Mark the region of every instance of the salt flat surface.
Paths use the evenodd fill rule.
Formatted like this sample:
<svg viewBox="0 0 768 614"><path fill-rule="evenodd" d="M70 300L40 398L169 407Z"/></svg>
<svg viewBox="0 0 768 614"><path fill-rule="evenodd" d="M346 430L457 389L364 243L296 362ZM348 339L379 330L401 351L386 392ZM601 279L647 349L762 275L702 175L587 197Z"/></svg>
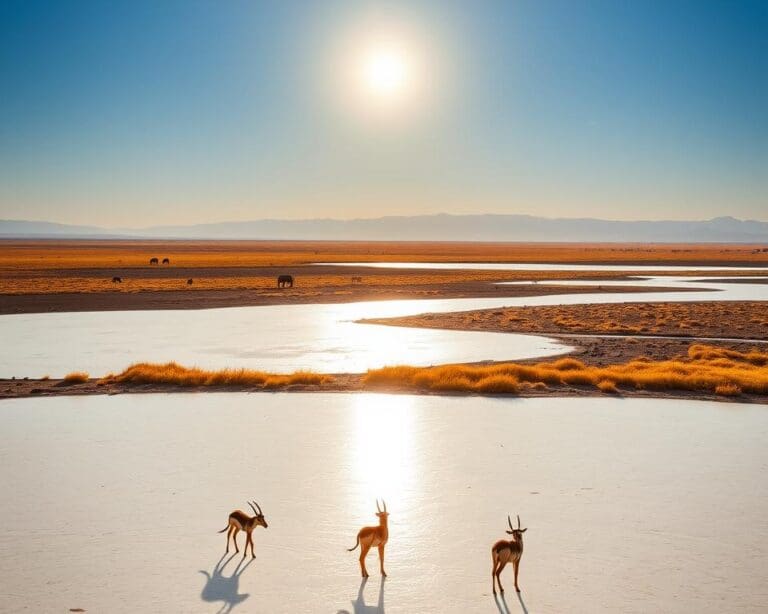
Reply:
<svg viewBox="0 0 768 614"><path fill-rule="evenodd" d="M320 612L499 612L490 587L490 544L504 535L507 513L519 513L528 529L520 575L521 602L512 589L512 573L504 571L510 612L698 612L765 612L768 601L768 406L633 399L494 399L352 394L179 394L9 400L0 405L0 612L64 612L73 607L92 612ZM251 498L260 501L270 526L255 533L257 559L236 571L239 555L220 569L227 513ZM391 515L386 582L381 584L374 555L369 556L370 581L361 588L355 553L348 553L358 527L372 522L375 496L385 496Z"/></svg>

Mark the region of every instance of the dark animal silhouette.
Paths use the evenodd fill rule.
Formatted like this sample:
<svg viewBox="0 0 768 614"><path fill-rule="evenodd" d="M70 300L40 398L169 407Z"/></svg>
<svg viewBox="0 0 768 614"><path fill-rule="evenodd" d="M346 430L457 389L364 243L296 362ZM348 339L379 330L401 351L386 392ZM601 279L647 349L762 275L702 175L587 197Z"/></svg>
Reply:
<svg viewBox="0 0 768 614"><path fill-rule="evenodd" d="M170 262L169 258L165 258L162 260L162 264L170 264Z"/></svg>
<svg viewBox="0 0 768 614"><path fill-rule="evenodd" d="M280 275L277 279L277 284L278 288L291 287L292 289L294 282L294 278L290 275Z"/></svg>
<svg viewBox="0 0 768 614"><path fill-rule="evenodd" d="M378 600L376 604L367 604L364 595L364 589L367 582L367 578L363 578L360 585L356 601L352 602L353 612L351 613L347 610L339 610L336 614L384 614L384 587L385 579L382 577L379 585Z"/></svg>
<svg viewBox="0 0 768 614"><path fill-rule="evenodd" d="M149 262L151 266L152 265L158 265L159 261L158 262L158 258L151 258Z"/></svg>
<svg viewBox="0 0 768 614"><path fill-rule="evenodd" d="M191 278L189 279L188 279L186 283L188 284L186 285L192 285L193 283L193 279Z"/></svg>
<svg viewBox="0 0 768 614"><path fill-rule="evenodd" d="M354 284L355 283L362 283L362 277L357 276L351 278L351 282Z"/></svg>
<svg viewBox="0 0 768 614"><path fill-rule="evenodd" d="M206 576L206 583L201 592L201 599L206 602L224 602L218 614L224 614L232 611L234 607L248 598L249 593L239 594L239 578L253 559L249 559L246 564L242 558L230 577L223 576L223 570L236 554L232 554L225 562L226 552L216 564L212 573L202 570L198 572Z"/></svg>
<svg viewBox="0 0 768 614"><path fill-rule="evenodd" d="M122 283L122 281L121 277L117 276L114 276L112 279L112 283Z"/></svg>

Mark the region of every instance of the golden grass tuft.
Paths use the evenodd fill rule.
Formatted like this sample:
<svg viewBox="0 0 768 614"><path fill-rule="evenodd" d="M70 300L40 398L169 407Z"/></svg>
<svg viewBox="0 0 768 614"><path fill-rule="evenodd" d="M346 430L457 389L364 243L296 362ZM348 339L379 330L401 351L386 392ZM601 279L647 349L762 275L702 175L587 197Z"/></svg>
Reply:
<svg viewBox="0 0 768 614"><path fill-rule="evenodd" d="M100 381L108 383L147 384L159 384L186 387L212 386L257 387L268 389L277 389L295 385L321 385L333 381L332 376L303 371L299 371L289 374L277 374L248 369L236 369L206 370L194 367L186 367L173 362L163 364L147 363L133 364L119 374L107 376Z"/></svg>
<svg viewBox="0 0 768 614"><path fill-rule="evenodd" d="M597 383L598 389L602 392L608 394L617 394L619 391L614 381L605 379Z"/></svg>
<svg viewBox="0 0 768 614"><path fill-rule="evenodd" d="M371 370L364 376L363 383L367 388L392 387L439 392L457 392L486 394L515 393L521 388L555 385L595 386L604 393L618 393L618 387L660 391L688 391L731 396L743 393L768 395L768 353L757 351L741 352L694 343L685 355L670 360L652 361L643 357L624 363L598 367L587 365L577 360L568 358L528 365L505 363L483 366L449 365L437 367L425 367L397 366Z"/></svg>
<svg viewBox="0 0 768 614"><path fill-rule="evenodd" d="M742 391L740 387L734 384L730 383L724 383L716 386L715 393L721 396L737 396L741 395Z"/></svg>
<svg viewBox="0 0 768 614"><path fill-rule="evenodd" d="M62 379L65 384L74 384L87 383L89 380L89 374L86 372L71 372Z"/></svg>

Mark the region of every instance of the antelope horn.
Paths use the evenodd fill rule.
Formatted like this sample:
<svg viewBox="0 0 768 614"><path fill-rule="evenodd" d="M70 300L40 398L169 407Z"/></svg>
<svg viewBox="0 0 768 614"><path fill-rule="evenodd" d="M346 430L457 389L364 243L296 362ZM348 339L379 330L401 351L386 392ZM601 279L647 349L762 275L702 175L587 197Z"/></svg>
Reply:
<svg viewBox="0 0 768 614"><path fill-rule="evenodd" d="M511 522L511 518L509 514L508 515L508 523L511 530L514 530L514 528Z"/></svg>
<svg viewBox="0 0 768 614"><path fill-rule="evenodd" d="M521 527L521 523L519 515L517 515L518 527L519 530Z"/></svg>
<svg viewBox="0 0 768 614"><path fill-rule="evenodd" d="M379 505L379 501L377 497L376 502L377 510L380 514L382 510Z"/></svg>
<svg viewBox="0 0 768 614"><path fill-rule="evenodd" d="M258 513L259 515L263 515L263 513L261 508L259 504L254 500L253 504L254 503L258 509Z"/></svg>
<svg viewBox="0 0 768 614"><path fill-rule="evenodd" d="M260 514L259 513L254 506L249 500L248 503L256 515Z"/></svg>
<svg viewBox="0 0 768 614"><path fill-rule="evenodd" d="M387 510L386 504L385 500L382 499L383 506L384 510L383 510L386 514Z"/></svg>

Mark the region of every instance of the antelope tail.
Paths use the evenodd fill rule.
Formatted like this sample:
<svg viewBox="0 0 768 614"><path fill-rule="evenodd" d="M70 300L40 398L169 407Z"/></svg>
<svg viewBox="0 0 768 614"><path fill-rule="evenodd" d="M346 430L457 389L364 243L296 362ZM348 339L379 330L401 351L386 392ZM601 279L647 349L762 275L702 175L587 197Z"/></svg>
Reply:
<svg viewBox="0 0 768 614"><path fill-rule="evenodd" d="M347 549L348 552L354 551L358 546L360 542L360 538L358 534L356 544L351 548Z"/></svg>
<svg viewBox="0 0 768 614"><path fill-rule="evenodd" d="M221 533L226 532L229 527L229 525L227 526L223 529L217 532L217 533Z"/></svg>

